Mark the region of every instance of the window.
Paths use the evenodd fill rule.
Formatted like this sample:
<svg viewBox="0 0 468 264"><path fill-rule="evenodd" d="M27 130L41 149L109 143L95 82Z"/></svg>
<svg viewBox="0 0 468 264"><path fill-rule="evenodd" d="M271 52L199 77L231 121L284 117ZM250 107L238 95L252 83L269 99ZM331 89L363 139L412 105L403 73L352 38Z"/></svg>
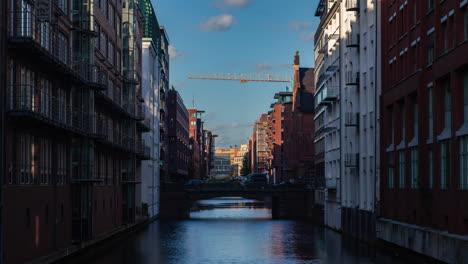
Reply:
<svg viewBox="0 0 468 264"><path fill-rule="evenodd" d="M406 108L404 102L403 102L402 106L401 110L402 109L402 139L403 143L406 139Z"/></svg>
<svg viewBox="0 0 468 264"><path fill-rule="evenodd" d="M434 7L434 0L428 0L428 11L431 11Z"/></svg>
<svg viewBox="0 0 468 264"><path fill-rule="evenodd" d="M58 56L59 60L66 64L67 62L68 64L68 39L65 35L60 32L59 32L57 36L57 53L56 55Z"/></svg>
<svg viewBox="0 0 468 264"><path fill-rule="evenodd" d="M440 145L440 150L441 154L440 158L441 160L440 165L441 163L441 183L440 188L443 189L448 189L449 185L448 178L449 180L450 170L449 149L449 145L448 141L443 141Z"/></svg>
<svg viewBox="0 0 468 264"><path fill-rule="evenodd" d="M60 143L58 144L57 145L57 183L58 185L62 185L65 184L65 178L67 174L67 156L66 145L61 143Z"/></svg>
<svg viewBox="0 0 468 264"><path fill-rule="evenodd" d="M446 20L446 22L442 24L442 28L443 42L443 50L444 52L448 50L449 48L449 36L448 23Z"/></svg>
<svg viewBox="0 0 468 264"><path fill-rule="evenodd" d="M465 123L468 123L468 72L467 70L464 74L464 85L463 83L464 89L463 91L464 95L464 119Z"/></svg>
<svg viewBox="0 0 468 264"><path fill-rule="evenodd" d="M109 1L108 17L109 22L114 28L115 24L115 13L113 5L109 4L111 3Z"/></svg>
<svg viewBox="0 0 468 264"><path fill-rule="evenodd" d="M413 147L415 148L411 148L411 188L416 189L417 189L419 185L418 170L418 151L417 147Z"/></svg>
<svg viewBox="0 0 468 264"><path fill-rule="evenodd" d="M467 39L468 39L468 10L465 10L464 15L464 38Z"/></svg>
<svg viewBox="0 0 468 264"><path fill-rule="evenodd" d="M118 37L122 36L121 35L121 19L120 17L116 15L116 32Z"/></svg>
<svg viewBox="0 0 468 264"><path fill-rule="evenodd" d="M451 117L452 99L451 94L450 85L449 81L445 81L443 82L444 96L444 111L445 115L444 118L445 124L445 128L451 128Z"/></svg>
<svg viewBox="0 0 468 264"><path fill-rule="evenodd" d="M433 132L434 123L433 116L433 87L431 86L428 91L428 97L429 103L428 101L429 110L428 108L429 116L429 137L432 138Z"/></svg>
<svg viewBox="0 0 468 264"><path fill-rule="evenodd" d="M414 136L412 137L417 138L418 138L418 105L416 102L414 105L414 111L413 115L414 115L413 119L414 125L413 130Z"/></svg>
<svg viewBox="0 0 468 264"><path fill-rule="evenodd" d="M389 153L388 162L388 167L389 171L388 172L388 185L389 189L393 189L394 187L394 153L392 152Z"/></svg>
<svg viewBox="0 0 468 264"><path fill-rule="evenodd" d="M400 189L401 189L405 188L405 155L404 151L400 151L399 154L399 185Z"/></svg>
<svg viewBox="0 0 468 264"><path fill-rule="evenodd" d="M432 146L431 147L430 145L428 154L429 162L429 187L431 190L434 186L434 160Z"/></svg>
<svg viewBox="0 0 468 264"><path fill-rule="evenodd" d="M48 184L49 182L49 177L51 176L52 170L52 145L50 140L44 139L40 139L39 160L40 180L40 184Z"/></svg>
<svg viewBox="0 0 468 264"><path fill-rule="evenodd" d="M56 0L57 6L66 14L68 14L68 0Z"/></svg>
<svg viewBox="0 0 468 264"><path fill-rule="evenodd" d="M197 113L195 112L193 113L191 113L191 117L197 117Z"/></svg>
<svg viewBox="0 0 468 264"><path fill-rule="evenodd" d="M196 126L197 125L196 121L191 121L190 125L192 126Z"/></svg>
<svg viewBox="0 0 468 264"><path fill-rule="evenodd" d="M428 64L432 64L434 60L435 54L435 44L434 33L433 33L428 36Z"/></svg>
<svg viewBox="0 0 468 264"><path fill-rule="evenodd" d="M120 51L117 51L116 54L116 68L119 73L121 72L121 55Z"/></svg>
<svg viewBox="0 0 468 264"><path fill-rule="evenodd" d="M34 164L33 158L34 148L34 138L27 134L19 134L17 143L19 147L15 148L18 150L16 160L17 160L17 164L19 168L19 180L20 184L29 184L33 183L33 177L34 169L33 171Z"/></svg>
<svg viewBox="0 0 468 264"><path fill-rule="evenodd" d="M460 189L464 190L468 190L468 136L463 136L465 137L460 138Z"/></svg>
<svg viewBox="0 0 468 264"><path fill-rule="evenodd" d="M110 41L109 40L108 49L108 56L109 62L113 65L115 64L114 51L115 47L113 43Z"/></svg>
<svg viewBox="0 0 468 264"><path fill-rule="evenodd" d="M103 31L101 31L100 34L100 50L103 55L107 57L107 42L108 44L107 40L107 36L105 32Z"/></svg>
<svg viewBox="0 0 468 264"><path fill-rule="evenodd" d="M100 36L100 25L97 23L94 24L94 29L95 33L99 34L97 35ZM99 49L100 45L100 38L95 38L95 48L98 49Z"/></svg>
<svg viewBox="0 0 468 264"><path fill-rule="evenodd" d="M108 10L107 12L108 6L108 0L101 0L101 10L105 17L106 16L107 18L107 16Z"/></svg>

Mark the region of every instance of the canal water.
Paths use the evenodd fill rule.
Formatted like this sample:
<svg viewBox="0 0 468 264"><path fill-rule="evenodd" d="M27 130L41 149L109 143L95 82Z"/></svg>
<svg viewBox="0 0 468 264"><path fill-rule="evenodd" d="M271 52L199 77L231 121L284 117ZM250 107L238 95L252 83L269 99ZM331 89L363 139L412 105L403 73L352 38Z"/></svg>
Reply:
<svg viewBox="0 0 468 264"><path fill-rule="evenodd" d="M107 264L135 263L150 264L306 264L364 263L396 264L405 262L397 258L372 249L365 244L358 243L354 240L348 240L336 232L316 226L308 222L283 220L271 220L271 210L264 207L262 202L237 198L218 198L199 202L191 214L191 219L183 221L157 221L149 225L146 229L112 245L79 261L80 263Z"/></svg>

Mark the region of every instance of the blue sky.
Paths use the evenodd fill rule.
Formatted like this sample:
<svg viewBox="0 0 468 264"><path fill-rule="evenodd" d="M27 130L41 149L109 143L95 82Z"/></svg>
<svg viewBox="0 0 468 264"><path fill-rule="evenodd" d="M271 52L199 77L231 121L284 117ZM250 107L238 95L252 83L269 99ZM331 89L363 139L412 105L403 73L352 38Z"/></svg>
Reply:
<svg viewBox="0 0 468 264"><path fill-rule="evenodd" d="M314 15L318 0L152 0L160 24L165 26L171 43L171 62L170 81L180 93L187 108L195 108L205 110L205 128L213 131L220 136L216 141L217 149L246 143L248 137L252 135L253 123L260 114L268 111L276 92L285 90L286 83L242 83L229 81L189 80L185 77L190 73L254 73L291 74L293 59L296 49L301 55L301 67L313 67L313 35L320 20Z"/></svg>

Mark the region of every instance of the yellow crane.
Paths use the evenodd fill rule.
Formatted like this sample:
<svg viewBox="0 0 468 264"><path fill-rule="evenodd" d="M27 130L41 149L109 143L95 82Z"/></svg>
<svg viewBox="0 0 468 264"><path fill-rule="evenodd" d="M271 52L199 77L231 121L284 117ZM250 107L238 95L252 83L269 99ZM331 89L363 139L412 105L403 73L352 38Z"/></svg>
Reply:
<svg viewBox="0 0 468 264"><path fill-rule="evenodd" d="M190 73L187 79L193 79L216 80L239 81L242 83L253 82L270 82L287 83L291 83L291 77L287 75L283 75L261 74L248 74L226 73Z"/></svg>

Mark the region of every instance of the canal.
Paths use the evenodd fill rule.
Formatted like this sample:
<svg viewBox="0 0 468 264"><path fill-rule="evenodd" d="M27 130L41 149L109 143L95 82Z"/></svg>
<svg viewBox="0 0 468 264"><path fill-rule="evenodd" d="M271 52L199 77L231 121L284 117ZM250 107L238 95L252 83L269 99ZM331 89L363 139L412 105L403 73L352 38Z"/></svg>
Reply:
<svg viewBox="0 0 468 264"><path fill-rule="evenodd" d="M79 263L106 264L136 263L149 264L283 264L354 263L405 263L405 261L371 248L365 244L348 239L336 232L316 226L308 222L283 220L271 220L271 210L264 207L262 203L257 201L238 198L218 198L198 202L197 207L191 214L191 219L183 221L157 221L151 224L144 230L99 251L80 258Z"/></svg>

